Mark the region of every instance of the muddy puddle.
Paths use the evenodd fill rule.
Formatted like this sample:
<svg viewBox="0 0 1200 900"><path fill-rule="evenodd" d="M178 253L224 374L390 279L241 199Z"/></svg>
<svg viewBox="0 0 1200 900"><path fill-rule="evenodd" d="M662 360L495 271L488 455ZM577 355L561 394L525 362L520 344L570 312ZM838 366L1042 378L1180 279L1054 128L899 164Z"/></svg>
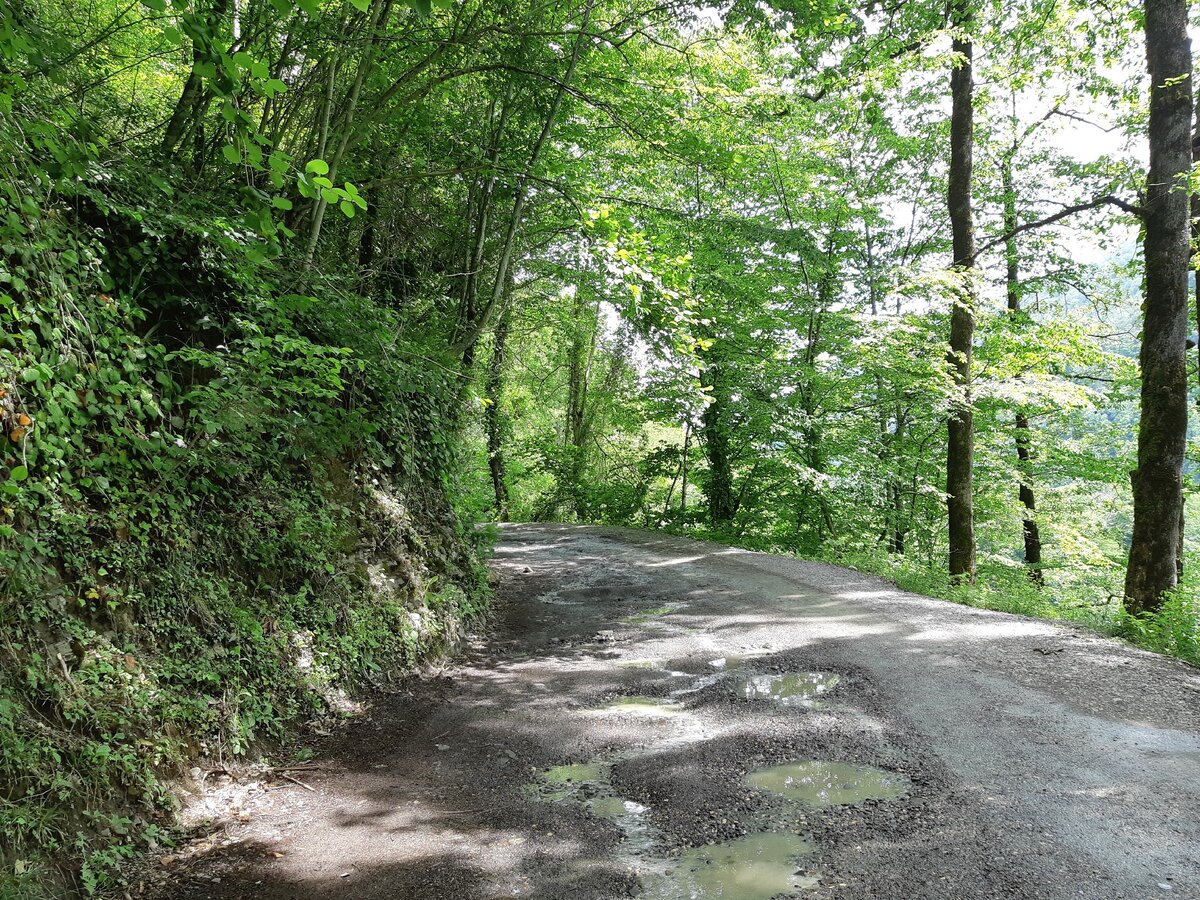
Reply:
<svg viewBox="0 0 1200 900"><path fill-rule="evenodd" d="M794 833L767 831L708 846L699 846L669 858L654 851L663 844L661 832L648 821L648 807L621 795L612 785L612 768L619 761L641 755L636 751L624 751L585 763L565 764L544 769L533 783L526 786L527 795L542 802L577 804L594 816L612 822L624 836L616 855L642 873L643 897L653 900L764 900L818 886L820 878L803 868L817 853L814 843Z"/></svg>
<svg viewBox="0 0 1200 900"><path fill-rule="evenodd" d="M655 718L672 718L680 716L688 716L692 714L669 698L656 698L645 696L629 696L617 698L599 708L589 711L590 716L614 716L619 715Z"/></svg>
<svg viewBox="0 0 1200 900"><path fill-rule="evenodd" d="M759 701L772 701L784 706L796 706L821 710L826 704L819 698L833 689L841 681L837 673L813 672L803 673L751 675L739 677L734 684L736 692L748 700Z"/></svg>
<svg viewBox="0 0 1200 900"><path fill-rule="evenodd" d="M622 624L650 624L662 617L685 609L687 605L683 603L668 603L632 614L621 619Z"/></svg>
<svg viewBox="0 0 1200 900"><path fill-rule="evenodd" d="M902 775L871 767L838 762L814 760L784 764L753 770L744 779L748 786L817 808L839 805L851 805L867 800L895 800L905 795L911 786L909 780Z"/></svg>
<svg viewBox="0 0 1200 900"><path fill-rule="evenodd" d="M818 879L797 869L816 852L814 845L798 835L787 833L762 833L710 846L693 848L669 863L665 871L651 875L643 880L645 890L641 896L655 900L768 900L779 895L817 886Z"/></svg>
<svg viewBox="0 0 1200 900"><path fill-rule="evenodd" d="M791 801L812 808L900 798L911 786L904 776L875 768L828 761L800 761L758 769L745 776L747 786L777 795L786 802L751 824L752 834L724 842L688 849L677 855L665 855L663 835L651 824L648 807L621 794L612 783L615 764L712 735L681 698L730 678L739 694L750 700L819 708L819 698L837 686L839 675L821 672L762 674L728 672L770 651L723 656L708 663L709 673L692 677L688 684L663 697L621 696L587 713L596 716L630 716L671 720L670 728L662 728L650 746L606 754L584 763L572 763L546 768L527 789L528 795L541 802L572 803L593 816L613 823L624 836L616 855L640 873L644 897L653 900L765 900L818 887L820 878L809 866L818 852L812 841L789 830L795 814L787 809ZM657 658L631 659L620 665L660 670L666 662Z"/></svg>
<svg viewBox="0 0 1200 900"><path fill-rule="evenodd" d="M612 769L617 762L634 757L637 752L625 751L609 754L586 763L555 766L542 770L534 782L526 786L526 795L542 802L557 803L561 802L576 803L596 817L610 821L620 829L624 838L619 853L631 863L648 857L660 835L646 819L648 808L644 805L620 795L612 785Z"/></svg>

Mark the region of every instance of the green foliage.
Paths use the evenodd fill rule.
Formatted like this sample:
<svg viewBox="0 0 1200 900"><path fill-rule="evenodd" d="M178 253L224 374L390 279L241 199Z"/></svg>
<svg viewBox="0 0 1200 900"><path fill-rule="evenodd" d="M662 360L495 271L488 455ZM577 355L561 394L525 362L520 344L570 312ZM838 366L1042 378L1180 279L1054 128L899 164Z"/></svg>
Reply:
<svg viewBox="0 0 1200 900"><path fill-rule="evenodd" d="M282 738L309 716L337 714L342 693L387 681L452 644L463 623L483 615L487 581L447 500L455 449L445 410L458 400L454 381L417 363L394 340L401 328L399 312L329 281L304 294L280 287L255 240L245 240L227 216L243 203L237 190L187 200L177 184L131 164L87 171L47 189L71 171L42 168L37 143L7 146L12 174L0 193L0 743L0 896L48 897L67 884L89 895L113 886L122 862L168 841L171 778L196 755L242 755Z"/></svg>

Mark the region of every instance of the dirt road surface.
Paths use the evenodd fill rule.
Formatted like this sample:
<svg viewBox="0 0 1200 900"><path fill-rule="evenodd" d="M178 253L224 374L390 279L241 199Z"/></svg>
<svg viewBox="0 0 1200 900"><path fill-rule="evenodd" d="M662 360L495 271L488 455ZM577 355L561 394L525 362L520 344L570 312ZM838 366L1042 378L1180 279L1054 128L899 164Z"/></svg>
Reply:
<svg viewBox="0 0 1200 900"><path fill-rule="evenodd" d="M182 864L159 894L174 898L407 898L437 900L644 897L660 900L767 900L771 898L1200 898L1200 672L1188 666L1060 625L939 602L901 592L883 581L834 567L631 530L521 524L504 528L493 564L500 583L495 632L453 666L376 700L365 719L319 746L313 770L293 774L313 790L285 782L259 797L210 844L216 849Z"/></svg>

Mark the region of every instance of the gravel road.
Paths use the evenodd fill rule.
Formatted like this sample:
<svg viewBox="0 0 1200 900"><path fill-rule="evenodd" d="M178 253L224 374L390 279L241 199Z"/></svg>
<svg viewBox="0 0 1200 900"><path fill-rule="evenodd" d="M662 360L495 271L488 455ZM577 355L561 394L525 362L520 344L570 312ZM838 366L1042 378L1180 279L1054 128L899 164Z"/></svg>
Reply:
<svg viewBox="0 0 1200 900"><path fill-rule="evenodd" d="M645 897L657 900L766 900L770 898L1200 898L1200 671L1060 624L958 606L904 593L884 581L835 567L632 530L541 525L505 526L493 563L500 601L496 628L453 666L375 700L364 719L320 745L313 770L294 773L311 791L285 781L247 801L242 817L170 869L169 880L147 894L175 898L574 898Z"/></svg>

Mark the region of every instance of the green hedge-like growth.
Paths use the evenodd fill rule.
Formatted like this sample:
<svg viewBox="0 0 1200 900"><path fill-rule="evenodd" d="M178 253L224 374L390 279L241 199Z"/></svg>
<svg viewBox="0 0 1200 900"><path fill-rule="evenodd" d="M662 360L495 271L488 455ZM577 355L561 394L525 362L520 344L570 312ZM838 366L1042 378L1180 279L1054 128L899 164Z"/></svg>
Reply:
<svg viewBox="0 0 1200 900"><path fill-rule="evenodd" d="M246 260L234 231L158 178L116 170L80 180L75 195L48 202L13 180L0 185L0 846L0 897L36 897L66 886L92 893L107 886L123 858L164 843L172 804L165 782L195 755L240 755L285 736L303 718L330 709L342 693L399 675L450 643L463 623L483 613L487 582L447 497L456 384L410 359L420 355L397 339L404 325L387 306L327 284L317 292Z"/></svg>

